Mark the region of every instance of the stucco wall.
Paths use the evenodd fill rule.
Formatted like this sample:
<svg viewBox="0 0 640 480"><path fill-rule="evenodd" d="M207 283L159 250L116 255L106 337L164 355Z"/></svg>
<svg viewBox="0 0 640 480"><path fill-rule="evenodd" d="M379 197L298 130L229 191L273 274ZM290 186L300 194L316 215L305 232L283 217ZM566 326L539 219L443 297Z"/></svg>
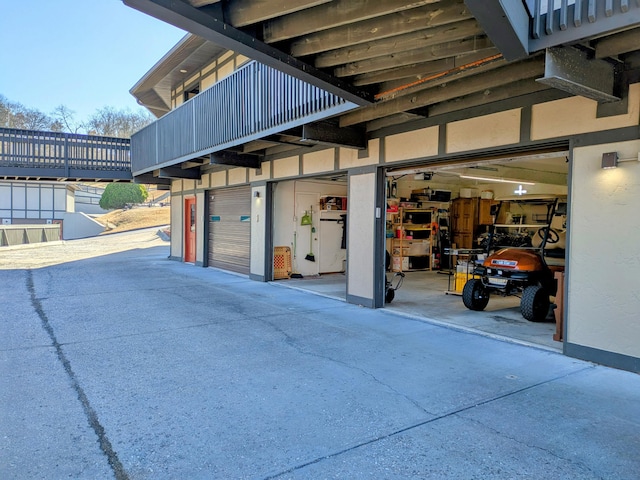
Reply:
<svg viewBox="0 0 640 480"><path fill-rule="evenodd" d="M172 108L175 108L184 103L184 91L199 85L200 93L232 74L249 60L247 57L228 51L202 68L202 69L188 76L171 92L172 100Z"/></svg>
<svg viewBox="0 0 640 480"><path fill-rule="evenodd" d="M238 185L246 183L248 179L247 172L247 168L235 168L228 170L228 185Z"/></svg>
<svg viewBox="0 0 640 480"><path fill-rule="evenodd" d="M300 174L299 169L299 157L297 156L274 160L273 163L273 178L281 178L286 177L295 176Z"/></svg>
<svg viewBox="0 0 640 480"><path fill-rule="evenodd" d="M202 235L205 231L205 220L204 216L206 196L203 191L196 194L196 263L201 264L204 262L205 247L207 239Z"/></svg>
<svg viewBox="0 0 640 480"><path fill-rule="evenodd" d="M74 204L73 200L74 192L65 184L57 184L42 182L0 182L0 218L3 223L20 223L20 219L40 219L44 220L63 219L66 212L73 212Z"/></svg>
<svg viewBox="0 0 640 480"><path fill-rule="evenodd" d="M366 150L362 151L350 148L339 148L339 168L343 169L354 168L375 164L379 163L380 157L379 149L380 141L379 139L373 139L368 141L368 145Z"/></svg>
<svg viewBox="0 0 640 480"><path fill-rule="evenodd" d="M171 233L170 256L176 258L182 258L183 254L182 250L184 233L183 220L184 201L182 195L178 194L179 195L172 195L171 204Z"/></svg>
<svg viewBox="0 0 640 480"><path fill-rule="evenodd" d="M265 260L266 254L264 246L266 243L266 186L259 186L251 188L251 240L250 263L250 274L262 277L265 275Z"/></svg>
<svg viewBox="0 0 640 480"><path fill-rule="evenodd" d="M78 213L68 212L64 214L63 223L63 240L70 240L97 236L105 230L105 226L83 213Z"/></svg>
<svg viewBox="0 0 640 480"><path fill-rule="evenodd" d="M375 229L375 212L376 174L372 173L349 176L348 229L347 239L348 243L347 274L347 295L359 297L365 299L373 299L375 291L373 266L375 255L374 249Z"/></svg>
<svg viewBox="0 0 640 480"><path fill-rule="evenodd" d="M621 162L618 169L601 170L602 153L616 151L621 159L629 158L637 159L640 148L640 140L620 143L578 148L573 151L573 172L571 181L570 250L569 262L567 342L640 358L640 297L637 292L640 267L640 216L637 211L640 204L640 161Z"/></svg>
<svg viewBox="0 0 640 480"><path fill-rule="evenodd" d="M227 172L225 171L221 171L219 172L211 173L210 176L210 185L212 188L215 187L226 186L227 176Z"/></svg>
<svg viewBox="0 0 640 480"><path fill-rule="evenodd" d="M517 143L520 138L520 122L521 114L520 109L516 109L475 118L450 123L447 127L447 152L451 153L498 146Z"/></svg>
<svg viewBox="0 0 640 480"><path fill-rule="evenodd" d="M597 101L578 96L540 104L532 106L532 121L531 136L532 140L537 140L584 133L595 131L638 125L640 106L640 84L632 84L629 88L628 111L621 115L597 118Z"/></svg>
<svg viewBox="0 0 640 480"><path fill-rule="evenodd" d="M392 162L437 155L438 151L438 139L439 131L438 127L431 127L422 129L388 136L385 139L385 162Z"/></svg>
<svg viewBox="0 0 640 480"><path fill-rule="evenodd" d="M334 170L335 166L335 156L334 149L328 149L303 155L303 174L313 174L323 172L330 172Z"/></svg>

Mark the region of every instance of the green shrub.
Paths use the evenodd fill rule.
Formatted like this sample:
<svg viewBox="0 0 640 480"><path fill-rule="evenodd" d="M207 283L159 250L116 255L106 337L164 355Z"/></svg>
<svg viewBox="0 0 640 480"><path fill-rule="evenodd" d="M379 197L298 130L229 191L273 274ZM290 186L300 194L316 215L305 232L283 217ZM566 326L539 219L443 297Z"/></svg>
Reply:
<svg viewBox="0 0 640 480"><path fill-rule="evenodd" d="M102 195L99 203L100 207L106 210L123 208L128 205L143 203L148 198L148 193L144 185L132 183L109 183L105 189Z"/></svg>

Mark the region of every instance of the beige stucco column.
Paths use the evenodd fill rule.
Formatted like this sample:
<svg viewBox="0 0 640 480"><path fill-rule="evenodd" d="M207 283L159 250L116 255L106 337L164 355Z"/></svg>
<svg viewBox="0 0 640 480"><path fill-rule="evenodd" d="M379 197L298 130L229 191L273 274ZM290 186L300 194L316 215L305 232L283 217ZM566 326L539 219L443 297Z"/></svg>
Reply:
<svg viewBox="0 0 640 480"><path fill-rule="evenodd" d="M204 234L205 230L206 195L204 191L200 191L196 193L196 232L198 232L196 236L196 265L201 267L204 263L206 252L206 244L208 240Z"/></svg>
<svg viewBox="0 0 640 480"><path fill-rule="evenodd" d="M632 365L640 363L640 296L638 289L640 274L640 217L640 163L638 159L640 140L574 148L571 181L571 209L570 213L567 309L566 354L631 369ZM606 152L616 152L621 161L617 169L605 170L601 168L602 155Z"/></svg>
<svg viewBox="0 0 640 480"><path fill-rule="evenodd" d="M381 289L379 284L382 270L376 259L381 257L376 239L377 224L380 220L382 210L377 203L378 179L378 172L372 167L349 173L347 232L347 302L371 307L380 306L376 304L376 292Z"/></svg>
<svg viewBox="0 0 640 480"><path fill-rule="evenodd" d="M267 239L267 228L268 224L267 213L267 189L266 185L261 185L251 187L251 240L250 263L250 278L254 280L264 281L271 280L271 278L266 278L267 273L265 268L266 264L267 249L270 248Z"/></svg>

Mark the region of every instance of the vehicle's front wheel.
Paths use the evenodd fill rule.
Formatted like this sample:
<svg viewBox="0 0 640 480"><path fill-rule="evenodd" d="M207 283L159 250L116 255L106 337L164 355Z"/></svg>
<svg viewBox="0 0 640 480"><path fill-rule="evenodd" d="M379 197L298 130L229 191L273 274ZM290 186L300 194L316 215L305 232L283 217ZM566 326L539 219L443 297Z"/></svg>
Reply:
<svg viewBox="0 0 640 480"><path fill-rule="evenodd" d="M489 293L480 279L470 279L465 283L462 294L463 303L468 309L476 311L483 311L489 302Z"/></svg>
<svg viewBox="0 0 640 480"><path fill-rule="evenodd" d="M550 302L548 292L542 287L538 285L533 285L525 288L522 295L520 308L522 316L526 319L533 322L541 322L545 320L549 312Z"/></svg>

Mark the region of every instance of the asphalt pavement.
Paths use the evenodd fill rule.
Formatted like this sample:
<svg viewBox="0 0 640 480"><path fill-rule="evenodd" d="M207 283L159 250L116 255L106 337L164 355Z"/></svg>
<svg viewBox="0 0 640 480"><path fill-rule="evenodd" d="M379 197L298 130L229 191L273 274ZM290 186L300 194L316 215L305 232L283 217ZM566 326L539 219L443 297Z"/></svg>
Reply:
<svg viewBox="0 0 640 480"><path fill-rule="evenodd" d="M213 269L205 269L168 260L169 244L156 237L155 229L22 249L0 250L0 479L526 479L640 479L640 376L569 358L554 352L501 341L381 310L372 310L269 283L261 283Z"/></svg>

